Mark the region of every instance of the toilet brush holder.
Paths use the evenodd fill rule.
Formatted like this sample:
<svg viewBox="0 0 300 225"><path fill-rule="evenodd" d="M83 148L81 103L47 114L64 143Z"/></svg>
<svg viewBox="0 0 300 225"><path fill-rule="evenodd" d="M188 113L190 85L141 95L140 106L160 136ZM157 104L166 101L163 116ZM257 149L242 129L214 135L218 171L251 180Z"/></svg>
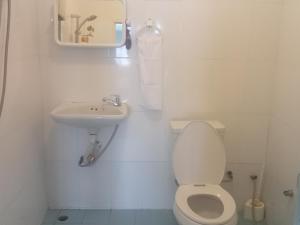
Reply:
<svg viewBox="0 0 300 225"><path fill-rule="evenodd" d="M259 222L264 220L265 216L265 206L263 202L259 200L255 200L254 209L254 215L253 217L252 199L250 199L245 203L244 210L244 217L247 221L248 220Z"/></svg>

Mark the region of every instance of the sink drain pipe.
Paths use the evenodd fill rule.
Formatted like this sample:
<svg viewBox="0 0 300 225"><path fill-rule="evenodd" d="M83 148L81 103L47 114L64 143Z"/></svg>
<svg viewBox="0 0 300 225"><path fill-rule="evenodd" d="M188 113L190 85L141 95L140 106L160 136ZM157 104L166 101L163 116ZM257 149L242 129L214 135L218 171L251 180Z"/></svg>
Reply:
<svg viewBox="0 0 300 225"><path fill-rule="evenodd" d="M90 134L90 136L92 136L93 137L87 149L86 154L81 156L78 165L81 167L87 167L91 166L103 155L110 145L114 138L118 130L119 126L120 125L116 125L108 141L104 147L102 147L102 145L101 141L98 140L98 132Z"/></svg>

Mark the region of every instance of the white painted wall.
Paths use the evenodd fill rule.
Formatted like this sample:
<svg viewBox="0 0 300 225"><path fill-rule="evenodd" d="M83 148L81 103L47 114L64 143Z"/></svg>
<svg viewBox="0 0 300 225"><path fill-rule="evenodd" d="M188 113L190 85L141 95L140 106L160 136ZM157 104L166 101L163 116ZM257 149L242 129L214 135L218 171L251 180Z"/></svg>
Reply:
<svg viewBox="0 0 300 225"><path fill-rule="evenodd" d="M295 207L300 193L293 199L286 198L282 194L283 190L293 189L297 193L297 179L300 169L299 159L300 155L299 147L300 143L299 135L300 131L299 125L300 125L299 113L300 89L299 90L300 79L299 75L300 71L300 56L299 58L300 47L299 43L300 37L300 2L296 0L286 0L284 4L282 28L278 65L278 73L276 78L274 94L274 102L272 119L270 131L270 141L268 153L268 163L266 175L265 192L265 198L268 209L268 222L272 225L293 224L295 208L299 218L299 208ZM299 220L294 224L299 224Z"/></svg>
<svg viewBox="0 0 300 225"><path fill-rule="evenodd" d="M9 63L6 100L4 108L3 117L0 121L0 225L39 225L43 218L47 205L44 190L44 164L42 158L42 123L41 78L39 69L38 48L37 17L36 0L12 0L12 18L11 37L9 53Z"/></svg>
<svg viewBox="0 0 300 225"><path fill-rule="evenodd" d="M44 83L45 107L44 113L47 168L47 183L49 204L51 208L171 208L175 190L170 160L174 138L170 134L168 123L170 119L199 118L218 119L226 125L227 129L225 140L227 149L228 168L233 170L235 177L234 183L225 186L232 192L240 207L246 199L250 197L251 185L248 175L259 172L265 156L271 107L270 99L273 75L275 71L279 25L282 7L281 0L159 0L128 0L128 16L133 25L134 30L142 26L148 17L154 18L161 26L164 37L164 48L166 69L164 94L165 106L162 114L145 111L138 105L141 103L135 46L127 55L125 50L103 49L75 49L58 47L53 40L53 26L50 20L52 14L53 0L40 1L39 8L41 60ZM131 109L130 118L122 124L116 140L96 166L84 169L78 168L77 163L87 144L87 132L53 123L48 113L57 105L66 100L96 100L101 101L102 97L113 93L121 94L124 99L128 99Z"/></svg>

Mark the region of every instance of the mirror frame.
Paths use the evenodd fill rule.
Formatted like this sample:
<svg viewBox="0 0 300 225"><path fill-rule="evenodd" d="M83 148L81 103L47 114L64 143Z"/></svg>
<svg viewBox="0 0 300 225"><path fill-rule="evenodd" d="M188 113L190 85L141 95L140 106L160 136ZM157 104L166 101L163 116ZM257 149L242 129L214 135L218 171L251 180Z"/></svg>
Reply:
<svg viewBox="0 0 300 225"><path fill-rule="evenodd" d="M120 44L114 44L116 43L108 44L80 44L74 43L68 42L70 43L60 41L58 38L58 5L60 0L54 0L54 20L53 18L54 24L54 39L57 45L67 47L86 48L118 48L124 46L126 41L126 30L127 10L127 4L126 0L118 0L124 3L124 8L123 12L125 16L123 23L123 27L126 29L123 29L122 36L122 40ZM84 0L87 1L89 0Z"/></svg>

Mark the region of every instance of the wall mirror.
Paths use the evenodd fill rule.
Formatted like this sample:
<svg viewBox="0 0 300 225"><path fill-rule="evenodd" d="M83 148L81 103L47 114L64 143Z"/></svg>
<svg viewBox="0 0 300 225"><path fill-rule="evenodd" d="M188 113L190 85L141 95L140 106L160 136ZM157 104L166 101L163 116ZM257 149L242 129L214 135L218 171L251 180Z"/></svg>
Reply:
<svg viewBox="0 0 300 225"><path fill-rule="evenodd" d="M55 26L55 39L58 45L80 47L119 47L125 44L126 37L126 4L125 0L55 0L54 20Z"/></svg>

